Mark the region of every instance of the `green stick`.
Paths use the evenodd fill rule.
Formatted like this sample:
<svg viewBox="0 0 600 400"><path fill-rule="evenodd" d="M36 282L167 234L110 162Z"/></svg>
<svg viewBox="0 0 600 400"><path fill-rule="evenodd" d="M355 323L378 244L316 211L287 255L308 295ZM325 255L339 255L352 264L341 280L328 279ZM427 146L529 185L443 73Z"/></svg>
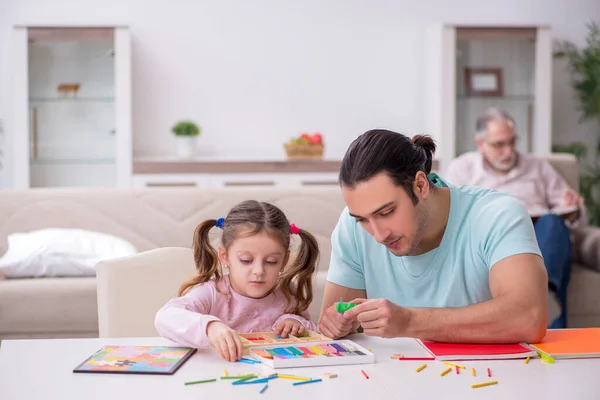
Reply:
<svg viewBox="0 0 600 400"><path fill-rule="evenodd" d="M249 374L251 375L232 376L222 376L221 379L248 379L255 378L258 376L254 374Z"/></svg>
<svg viewBox="0 0 600 400"><path fill-rule="evenodd" d="M209 382L215 382L217 379L212 378L214 379L198 380L200 381L185 382L185 385L190 385Z"/></svg>

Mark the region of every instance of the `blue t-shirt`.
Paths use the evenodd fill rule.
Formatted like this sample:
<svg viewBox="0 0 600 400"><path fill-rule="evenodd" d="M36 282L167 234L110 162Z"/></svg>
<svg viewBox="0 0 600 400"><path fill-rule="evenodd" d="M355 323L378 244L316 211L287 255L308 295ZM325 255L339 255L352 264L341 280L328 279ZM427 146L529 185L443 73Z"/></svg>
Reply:
<svg viewBox="0 0 600 400"><path fill-rule="evenodd" d="M441 243L437 248L418 256L396 256L383 245L378 243L349 213L347 207L343 212L332 235L332 254L327 280L337 285L366 291L369 298L385 298L396 304L406 307L460 307L492 299L489 284L489 271L494 264L507 257L523 253L533 253L541 256L531 219L524 205L518 200L504 192L469 186L456 186L448 184L451 194L449 218Z"/></svg>

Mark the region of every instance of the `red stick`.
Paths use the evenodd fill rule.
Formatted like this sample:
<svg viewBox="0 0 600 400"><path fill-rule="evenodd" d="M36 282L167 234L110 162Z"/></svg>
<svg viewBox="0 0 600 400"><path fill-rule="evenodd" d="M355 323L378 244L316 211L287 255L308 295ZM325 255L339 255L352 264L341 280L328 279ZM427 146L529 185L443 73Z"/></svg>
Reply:
<svg viewBox="0 0 600 400"><path fill-rule="evenodd" d="M369 379L369 377L364 370L361 370L362 374L364 375L366 379Z"/></svg>
<svg viewBox="0 0 600 400"><path fill-rule="evenodd" d="M459 374L459 367L458 366L454 367L456 368L456 374Z"/></svg>
<svg viewBox="0 0 600 400"><path fill-rule="evenodd" d="M400 358L397 359L401 361L404 360L435 360L435 358L431 357L402 357Z"/></svg>
<svg viewBox="0 0 600 400"><path fill-rule="evenodd" d="M491 377L491 372L490 368L487 368L488 377Z"/></svg>

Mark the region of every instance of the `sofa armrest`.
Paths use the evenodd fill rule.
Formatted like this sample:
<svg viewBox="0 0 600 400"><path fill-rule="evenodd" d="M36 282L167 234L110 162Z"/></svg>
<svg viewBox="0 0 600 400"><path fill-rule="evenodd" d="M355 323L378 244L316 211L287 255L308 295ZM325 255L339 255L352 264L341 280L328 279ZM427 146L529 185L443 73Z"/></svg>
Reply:
<svg viewBox="0 0 600 400"><path fill-rule="evenodd" d="M600 228L593 226L584 226L573 231L574 261L580 263L590 269L600 272Z"/></svg>
<svg viewBox="0 0 600 400"><path fill-rule="evenodd" d="M151 250L127 257L102 261L96 266L99 334L100 337L152 337L159 336L154 326L156 312L170 299L177 296L180 285L195 274L195 268L192 250L188 248L168 247Z"/></svg>

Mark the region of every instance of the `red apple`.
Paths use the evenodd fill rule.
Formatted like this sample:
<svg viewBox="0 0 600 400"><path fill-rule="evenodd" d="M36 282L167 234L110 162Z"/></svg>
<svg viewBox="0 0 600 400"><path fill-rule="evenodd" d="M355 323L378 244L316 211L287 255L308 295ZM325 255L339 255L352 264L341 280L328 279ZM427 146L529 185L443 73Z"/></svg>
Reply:
<svg viewBox="0 0 600 400"><path fill-rule="evenodd" d="M307 133L302 133L299 137L302 139L310 140L310 135Z"/></svg>
<svg viewBox="0 0 600 400"><path fill-rule="evenodd" d="M309 140L311 144L322 144L322 135L319 133L315 133L310 136Z"/></svg>

